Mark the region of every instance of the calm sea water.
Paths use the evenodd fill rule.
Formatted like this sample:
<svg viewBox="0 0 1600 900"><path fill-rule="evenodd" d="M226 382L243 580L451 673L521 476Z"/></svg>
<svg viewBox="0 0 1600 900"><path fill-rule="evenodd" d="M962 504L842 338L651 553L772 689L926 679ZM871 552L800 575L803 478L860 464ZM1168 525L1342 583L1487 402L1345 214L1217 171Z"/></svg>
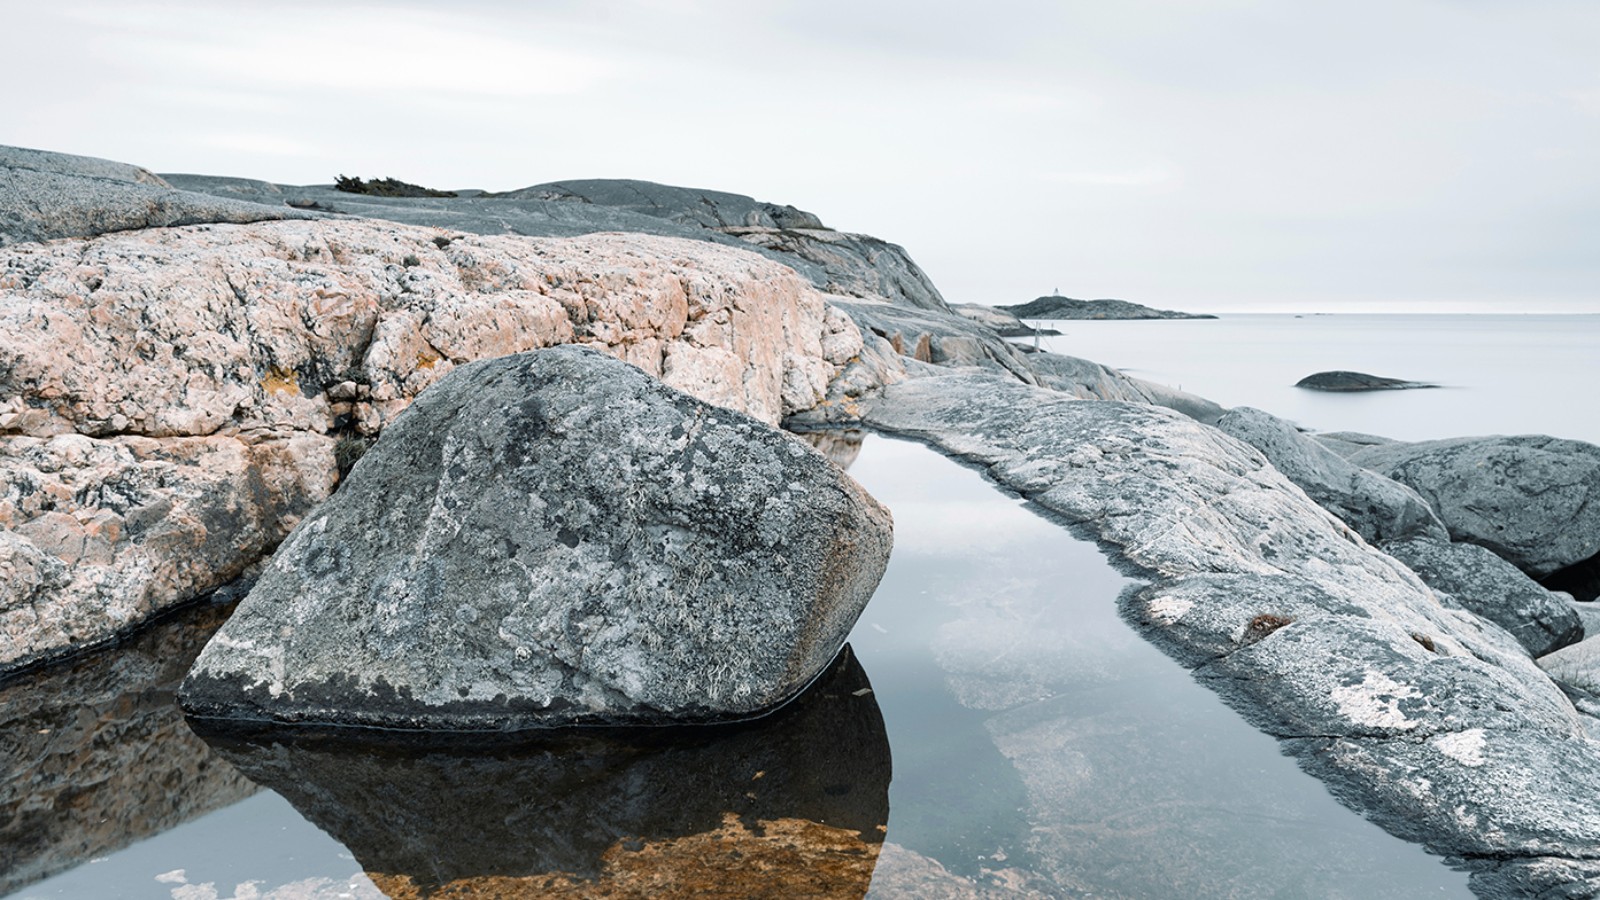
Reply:
<svg viewBox="0 0 1600 900"><path fill-rule="evenodd" d="M1471 435L1542 433L1600 443L1600 416L1593 392L1600 381L1600 315L1226 315L1216 320L1074 321L1052 323L1064 335L1042 339L1047 349L1100 362L1145 379L1178 386L1227 406L1252 405L1316 431L1355 430L1409 441ZM1437 390L1331 394L1294 388L1295 381L1315 372L1342 369L1443 385Z"/></svg>

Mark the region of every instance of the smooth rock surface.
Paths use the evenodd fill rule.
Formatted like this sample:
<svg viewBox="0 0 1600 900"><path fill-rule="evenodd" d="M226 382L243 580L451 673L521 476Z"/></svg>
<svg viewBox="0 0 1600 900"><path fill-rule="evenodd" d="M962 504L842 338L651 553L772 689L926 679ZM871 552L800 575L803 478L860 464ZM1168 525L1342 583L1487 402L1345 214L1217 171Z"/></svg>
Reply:
<svg viewBox="0 0 1600 900"><path fill-rule="evenodd" d="M1586 629L1570 603L1549 591L1494 553L1475 545L1421 538L1384 542L1380 548L1406 565L1433 589L1448 594L1468 610L1505 628L1536 658L1583 639Z"/></svg>
<svg viewBox="0 0 1600 900"><path fill-rule="evenodd" d="M963 374L915 379L889 387L867 410L871 427L925 440L1106 543L1119 561L1151 583L1123 596L1124 614L1258 727L1276 736L1339 797L1393 832L1444 854L1466 858L1491 878L1509 871L1547 872L1550 858L1593 861L1600 838L1600 754L1571 703L1504 630L1464 611L1448 608L1405 566L1372 549L1276 471L1259 452L1219 432L1159 408L1069 399L992 376Z"/></svg>
<svg viewBox="0 0 1600 900"><path fill-rule="evenodd" d="M497 729L574 724L636 724L749 717L789 699L831 661L880 578L892 543L889 514L838 469L804 443L741 414L702 403L592 349L562 347L469 364L428 390L367 452L342 488L290 536L235 615L202 654L180 692L186 710L205 716L438 729Z"/></svg>
<svg viewBox="0 0 1600 900"><path fill-rule="evenodd" d="M1425 498L1449 530L1452 539L1485 546L1537 578L1591 558L1600 552L1600 447L1579 441L1532 435L1479 437L1374 446L1351 455L1349 460L1412 487Z"/></svg>
<svg viewBox="0 0 1600 900"><path fill-rule="evenodd" d="M980 304L950 304L950 311L990 328L1003 337L1059 336L1062 332L1047 328L1036 328L1027 324L1010 312L997 307Z"/></svg>
<svg viewBox="0 0 1600 900"><path fill-rule="evenodd" d="M324 221L161 229L0 249L0 671L104 639L160 610L214 589L266 555L337 482L339 446L375 435L424 389L461 363L570 341L601 348L692 394L771 422L824 401L835 378L864 351L858 328L791 270L740 249L644 235L598 235L573 239L474 237L376 222ZM857 367L843 393L870 390L880 369Z"/></svg>
<svg viewBox="0 0 1600 900"><path fill-rule="evenodd" d="M1394 439L1358 432L1324 432L1310 435L1313 439L1342 457L1348 458L1354 453L1376 446L1397 443Z"/></svg>
<svg viewBox="0 0 1600 900"><path fill-rule="evenodd" d="M1257 409L1238 406L1216 421L1216 428L1260 450L1274 466L1322 506L1358 532L1370 543L1414 537L1428 537L1447 542L1446 530L1423 499L1412 489L1351 463L1299 431L1292 424Z"/></svg>
<svg viewBox="0 0 1600 900"><path fill-rule="evenodd" d="M83 237L134 229L222 222L240 223L317 217L317 213L177 190L156 175L138 167L105 160L0 145L0 246L70 237Z"/></svg>
<svg viewBox="0 0 1600 900"><path fill-rule="evenodd" d="M1307 389L1330 392L1356 392L1429 388L1436 388L1438 385L1348 371L1339 370L1314 373L1298 381L1295 386Z"/></svg>

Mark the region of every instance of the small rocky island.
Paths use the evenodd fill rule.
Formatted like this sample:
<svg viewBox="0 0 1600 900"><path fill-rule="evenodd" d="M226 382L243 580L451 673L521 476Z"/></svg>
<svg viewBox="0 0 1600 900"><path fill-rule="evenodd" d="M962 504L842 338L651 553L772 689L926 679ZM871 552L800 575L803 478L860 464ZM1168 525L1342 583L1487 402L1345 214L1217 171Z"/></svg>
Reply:
<svg viewBox="0 0 1600 900"><path fill-rule="evenodd" d="M1215 315L1157 309L1124 300L1112 299L1083 300L1057 295L1042 296L1023 304L997 306L1021 319L1048 320L1122 320L1167 319L1216 319Z"/></svg>
<svg viewBox="0 0 1600 900"><path fill-rule="evenodd" d="M311 722L441 728L690 721L760 714L828 670L888 551L888 515L795 435L862 429L924 441L1090 537L1135 581L1119 600L1123 617L1364 816L1468 870L1483 896L1600 897L1600 647L1583 624L1600 558L1600 447L1536 436L1408 444L1359 434L1316 438L1260 410L1233 409L1084 360L1015 347L981 319L955 311L899 246L826 228L814 214L733 194L635 182L553 182L495 195L393 196L220 177L154 174L133 165L0 147L0 676L74 657L220 591L251 594L203 652L184 697L196 712ZM878 805L851 819L844 854L859 860ZM271 782L293 769L246 749L240 764ZM741 822L699 823L700 847ZM1028 840L1062 840L1046 826Z"/></svg>
<svg viewBox="0 0 1600 900"><path fill-rule="evenodd" d="M1327 392L1357 392L1438 388L1437 384L1412 381L1351 371L1338 370L1320 372L1307 376L1296 383L1294 387Z"/></svg>

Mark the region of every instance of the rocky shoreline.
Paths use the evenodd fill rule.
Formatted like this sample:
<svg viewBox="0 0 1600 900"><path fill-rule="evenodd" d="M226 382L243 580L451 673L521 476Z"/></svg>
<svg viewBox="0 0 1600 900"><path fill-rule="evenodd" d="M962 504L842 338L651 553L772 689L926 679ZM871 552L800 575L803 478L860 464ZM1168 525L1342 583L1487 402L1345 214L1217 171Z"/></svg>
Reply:
<svg viewBox="0 0 1600 900"><path fill-rule="evenodd" d="M1583 624L1569 603L1528 578L1586 577L1598 555L1600 449L1544 437L1405 446L1363 436L1317 441L1259 411L1233 410L1072 357L1022 352L985 324L953 311L901 249L873 238L831 232L805 212L732 195L621 181L550 184L495 197L378 198L234 179L156 176L132 166L6 148L0 158L0 676L99 642L257 569L340 483L339 443L375 437L451 370L537 348L579 343L620 359L702 401L800 431L863 427L916 438L969 463L1097 541L1144 583L1122 598L1124 615L1360 812L1474 871L1474 888L1486 896L1600 896L1600 728L1586 663ZM1494 480L1506 498L1484 504L1486 486L1461 473L1488 459L1517 478ZM1559 684L1533 658L1563 652Z"/></svg>

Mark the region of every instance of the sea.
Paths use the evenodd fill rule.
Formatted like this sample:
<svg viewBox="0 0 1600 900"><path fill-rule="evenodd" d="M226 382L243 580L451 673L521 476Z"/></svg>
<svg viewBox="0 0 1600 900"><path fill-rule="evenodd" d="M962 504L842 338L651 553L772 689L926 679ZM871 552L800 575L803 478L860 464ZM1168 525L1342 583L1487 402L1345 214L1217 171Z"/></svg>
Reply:
<svg viewBox="0 0 1600 900"><path fill-rule="evenodd" d="M888 809L885 830L866 836L876 856L821 897L1245 897L1398 898L1471 896L1465 874L1344 807L1319 782L1122 621L1116 600L1132 582L1096 548L969 470L916 443L868 434L851 460L850 473L895 513L897 541L888 571L850 639L869 686L855 693L874 703L883 726L840 721L836 728L865 742L860 773L814 772L825 802L798 807ZM1047 349L1091 359L1231 405L1253 405L1317 431L1357 431L1408 440L1482 434L1544 433L1600 443L1591 387L1600 381L1600 316L1240 315L1211 320L1054 323L1065 334L1041 340ZM173 827L113 782L74 784L71 768L30 771L16 758L13 786L33 779L35 823L61 845L42 848L11 835L0 842L0 862L51 853L66 869L15 888L12 897L279 900L315 897L375 897L396 878L385 845L458 874L494 869L438 888L440 897L509 896L514 875L482 860L525 858L528 842L573 843L614 832L622 848L654 845L628 829L652 816L638 809L571 809L559 824L499 813L486 823L437 798L404 799L416 786L403 781L362 788L406 808L405 823L359 809L297 808L269 785ZM216 770L204 744L172 738L182 726L169 704L172 674L127 683L119 700L94 674L102 708L31 713L17 704L49 704L49 672L25 686L0 685L0 709L17 721L51 723L72 748L116 747L138 766L178 752L203 756L184 771ZM1324 395L1292 387L1303 376L1334 368L1440 384L1438 389ZM465 858L456 841L418 849L419 835L453 830L473 835ZM117 719L154 704L165 725ZM463 820L417 829L430 807ZM505 771L504 782L529 792L526 773ZM788 760L803 776L813 762L803 752ZM674 802L658 785L635 796ZM704 791L703 770L682 779Z"/></svg>

